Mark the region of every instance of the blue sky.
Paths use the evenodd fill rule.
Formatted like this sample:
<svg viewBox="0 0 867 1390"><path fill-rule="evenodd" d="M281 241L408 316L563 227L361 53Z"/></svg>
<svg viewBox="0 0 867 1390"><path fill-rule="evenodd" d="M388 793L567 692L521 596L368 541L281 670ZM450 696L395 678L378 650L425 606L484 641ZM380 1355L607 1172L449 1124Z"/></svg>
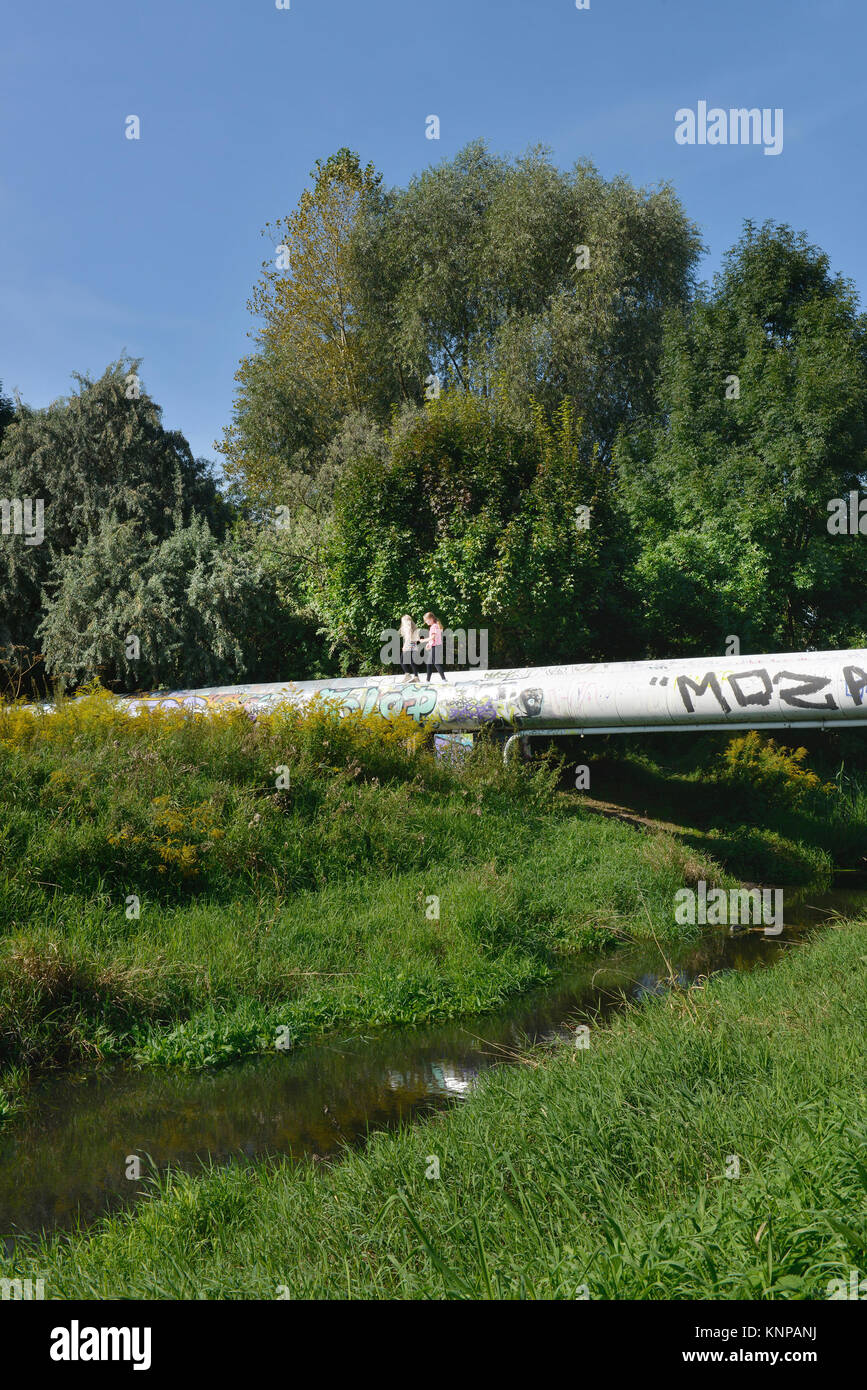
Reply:
<svg viewBox="0 0 867 1390"><path fill-rule="evenodd" d="M98 374L124 351L143 358L143 384L163 407L165 425L184 431L195 453L214 457L213 442L230 419L235 367L249 346L246 302L268 247L260 229L294 207L315 160L346 144L396 184L481 136L499 153L515 153L542 142L563 166L589 156L607 177L621 171L639 185L671 179L709 247L701 272L709 277L746 218L786 220L828 251L834 268L867 288L864 157L867 93L864 70L867 10L850 0L591 0L587 11L566 0L297 0L285 11L270 0L42 0L7 8L0 33L0 381L37 407L69 392L73 370ZM681 146L674 139L676 109L708 105L784 109L784 148L776 158L753 146ZM141 140L126 140L123 122L132 113L141 119ZM441 140L425 139L425 118L440 117Z"/></svg>

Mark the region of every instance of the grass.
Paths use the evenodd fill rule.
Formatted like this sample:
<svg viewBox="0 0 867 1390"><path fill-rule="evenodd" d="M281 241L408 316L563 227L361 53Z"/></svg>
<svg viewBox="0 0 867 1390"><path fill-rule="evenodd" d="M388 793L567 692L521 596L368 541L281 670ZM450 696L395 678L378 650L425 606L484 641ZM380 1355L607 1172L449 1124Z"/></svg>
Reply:
<svg viewBox="0 0 867 1390"><path fill-rule="evenodd" d="M203 1069L338 1029L414 1023L482 1012L555 975L574 954L645 936L661 946L690 929L674 924L674 893L697 882L827 883L835 864L862 867L867 798L849 753L844 775L829 743L815 749L822 776L808 771L807 757L767 740L601 743L591 765L592 791L649 818L648 833L594 813L590 801L560 790L555 762L503 766L498 749L481 743L463 763L439 763L409 718L384 731L361 718L339 719L329 706L252 721L236 713L203 719L156 713L131 719L98 692L47 717L0 707L0 1125L14 1121L35 1068L120 1058L142 1065ZM486 1077L475 1095L447 1114L372 1141L337 1164L285 1163L160 1175L138 1209L0 1260L3 1277L45 1277L49 1297L236 1298L486 1298L825 1298L828 1281L867 1267L863 1038L867 1015L867 927L850 924L791 952L775 970L722 978L644 1005L593 1031L589 1049L538 1050Z"/></svg>
<svg viewBox="0 0 867 1390"><path fill-rule="evenodd" d="M684 841L715 855L740 877L770 878L789 885L815 883L836 868L867 870L867 757L861 732L796 730L771 738L753 731L738 737L715 733L599 739L592 767L593 795L626 801L632 808L685 827Z"/></svg>
<svg viewBox="0 0 867 1390"><path fill-rule="evenodd" d="M482 744L460 765L438 762L408 717L385 732L360 718L341 719L328 707L252 722L240 713L205 719L156 714L130 719L101 694L38 718L13 706L0 711L0 840L7 872L0 886L0 1059L8 1107L24 1068L121 1058L149 1064L205 1068L273 1047L278 1036L294 1045L335 1027L411 1023L488 1010L517 992L553 978L569 955L637 936L674 937L673 893L700 878L728 882L713 857L666 836L640 837L627 827L594 816L555 792L557 768L549 763L503 768L499 750Z"/></svg>
<svg viewBox="0 0 867 1390"><path fill-rule="evenodd" d="M396 1134L379 1135L335 1165L293 1163L161 1177L137 1211L106 1220L91 1231L25 1247L0 1265L5 1277L45 1277L48 1298L440 1298L788 1299L827 1298L830 1281L867 1268L867 1173L863 1041L867 1024L867 925L844 924L797 948L772 970L720 977L636 1007L591 1034L589 1048L531 1052L527 1064L488 1072L469 1101ZM439 1179L430 1178L432 1156L439 1160Z"/></svg>

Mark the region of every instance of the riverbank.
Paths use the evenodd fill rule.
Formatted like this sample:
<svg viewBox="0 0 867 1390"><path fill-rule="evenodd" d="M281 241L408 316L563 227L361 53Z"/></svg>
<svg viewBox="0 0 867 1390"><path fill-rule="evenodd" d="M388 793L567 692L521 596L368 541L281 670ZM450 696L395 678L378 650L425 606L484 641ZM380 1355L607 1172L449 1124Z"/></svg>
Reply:
<svg viewBox="0 0 867 1390"><path fill-rule="evenodd" d="M594 758L591 794L580 797L551 761L503 767L498 748L481 743L461 762L438 761L408 716L385 729L359 717L340 719L328 705L303 714L290 710L254 723L238 711L196 720L156 712L131 719L96 692L43 717L9 706L0 709L0 841L6 870L0 885L0 1124L13 1118L30 1074L55 1066L116 1061L186 1068L212 1068L255 1053L292 1049L333 1030L435 1021L488 1011L525 990L553 980L576 955L635 940L672 941L690 933L674 916L675 893L700 881L728 887L745 878L778 885L830 883L835 842L851 861L867 827L867 803L859 788L827 784L771 741L700 739L678 766L661 766L645 752ZM630 812L599 798L606 794L629 798Z"/></svg>
<svg viewBox="0 0 867 1390"><path fill-rule="evenodd" d="M323 709L302 717L292 713L253 724L242 713L195 721L157 713L132 720L98 694L41 719L13 710L0 711L0 833L7 871L0 887L0 1062L9 1106L26 1069L124 1059L143 1065L208 1068L260 1051L293 1048L338 1026L359 1028L445 1019L490 1009L524 989L551 980L575 954L634 939L670 940L689 931L673 921L676 890L702 879L732 884L712 855L663 833L644 838L556 791L557 769L547 764L503 766L498 748L481 745L459 764L437 761L409 719L386 731Z"/></svg>
<svg viewBox="0 0 867 1390"><path fill-rule="evenodd" d="M489 1072L472 1095L453 1109L394 1134L379 1135L337 1164L285 1163L164 1177L135 1212L110 1219L86 1233L19 1250L0 1264L4 1277L44 1278L48 1298L410 1298L825 1299L833 1284L867 1265L863 1038L867 1024L867 923L835 925L767 970L713 977L705 986L674 990L588 1032L583 1045L530 1051L521 1064Z"/></svg>
<svg viewBox="0 0 867 1390"><path fill-rule="evenodd" d="M0 823L7 875L0 887L0 1051L11 1135L28 1076L62 1064L124 1062L175 1072L211 1069L257 1052L279 1057L334 1033L479 1015L618 943L647 942L661 958L701 929L675 920L676 893L702 882L729 887L746 878L776 884L828 884L836 862L857 867L866 805L859 787L822 780L797 753L768 742L699 744L678 770L644 753L593 761L591 794L581 798L554 762L503 765L498 748L480 745L461 763L438 762L410 720L384 731L325 709L256 722L231 714L201 721L156 714L130 721L97 695L44 719L0 710ZM135 1210L6 1261L8 1277L46 1277L48 1297L275 1297L279 1286L294 1296L433 1297L821 1297L821 1280L859 1263L857 1141L862 1132L865 927L853 925L790 953L773 969L673 993L587 1035L588 1046L517 1054L454 1111L396 1135L380 1135L336 1165L308 1160L162 1176ZM147 1125L122 1151L147 1154Z"/></svg>

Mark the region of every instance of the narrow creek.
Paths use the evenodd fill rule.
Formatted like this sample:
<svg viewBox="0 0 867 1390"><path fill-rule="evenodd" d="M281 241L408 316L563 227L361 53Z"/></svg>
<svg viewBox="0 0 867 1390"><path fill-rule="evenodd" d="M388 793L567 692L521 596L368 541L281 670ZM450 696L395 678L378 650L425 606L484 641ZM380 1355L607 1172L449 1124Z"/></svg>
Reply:
<svg viewBox="0 0 867 1390"><path fill-rule="evenodd" d="M867 887L787 894L784 931L769 937L760 929L707 928L699 938L663 948L645 944L586 959L552 985L520 997L494 1013L441 1025L387 1030L368 1036L338 1036L289 1053L252 1058L216 1072L187 1074L109 1068L56 1072L35 1086L26 1115L0 1138L0 1239L8 1251L17 1236L83 1225L138 1200L147 1184L126 1177L127 1155L141 1155L143 1177L153 1165L196 1171L203 1162L259 1162L278 1156L326 1155L466 1095L481 1072L532 1042L574 1043L576 1025L666 988L670 965L681 983L722 970L746 971L772 963L835 913L855 917L867 910Z"/></svg>

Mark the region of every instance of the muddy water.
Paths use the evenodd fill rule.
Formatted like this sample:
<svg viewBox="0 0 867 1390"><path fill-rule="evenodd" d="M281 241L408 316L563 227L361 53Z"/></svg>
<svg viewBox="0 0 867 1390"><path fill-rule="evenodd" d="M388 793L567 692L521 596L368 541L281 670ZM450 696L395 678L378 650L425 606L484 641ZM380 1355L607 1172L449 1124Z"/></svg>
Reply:
<svg viewBox="0 0 867 1390"><path fill-rule="evenodd" d="M661 950L648 946L625 949L586 962L552 986L520 998L498 1012L450 1024L334 1038L292 1053L250 1059L215 1073L187 1074L104 1070L57 1073L37 1087L28 1115L0 1140L0 1235L8 1249L15 1235L82 1225L136 1200L147 1186L126 1176L128 1155L140 1155L145 1177L151 1164L195 1171L204 1162L259 1162L274 1156L329 1155L379 1129L390 1127L467 1094L483 1069L509 1060L509 1053L531 1042L574 1042L576 1025L666 988L670 966L681 983L721 970L746 970L772 963L835 912L860 916L867 908L867 888L814 895L786 894L786 925L781 936L766 936L761 929L731 933L725 928L707 928L699 939Z"/></svg>

